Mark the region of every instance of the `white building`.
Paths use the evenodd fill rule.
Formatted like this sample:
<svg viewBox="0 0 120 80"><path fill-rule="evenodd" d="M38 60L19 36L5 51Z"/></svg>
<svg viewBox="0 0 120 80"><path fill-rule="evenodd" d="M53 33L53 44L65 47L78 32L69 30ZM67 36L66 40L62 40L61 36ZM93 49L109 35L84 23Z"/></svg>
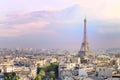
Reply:
<svg viewBox="0 0 120 80"><path fill-rule="evenodd" d="M4 68L4 72L9 72L7 73L12 72L13 72L14 68L13 66L4 66L3 70Z"/></svg>
<svg viewBox="0 0 120 80"><path fill-rule="evenodd" d="M117 58L116 63L117 69L120 73L120 58Z"/></svg>
<svg viewBox="0 0 120 80"><path fill-rule="evenodd" d="M96 74L99 76L97 77L110 78L112 77L112 69L107 67L97 67L96 72Z"/></svg>
<svg viewBox="0 0 120 80"><path fill-rule="evenodd" d="M107 78L109 79L104 79L107 80L120 80L120 78Z"/></svg>

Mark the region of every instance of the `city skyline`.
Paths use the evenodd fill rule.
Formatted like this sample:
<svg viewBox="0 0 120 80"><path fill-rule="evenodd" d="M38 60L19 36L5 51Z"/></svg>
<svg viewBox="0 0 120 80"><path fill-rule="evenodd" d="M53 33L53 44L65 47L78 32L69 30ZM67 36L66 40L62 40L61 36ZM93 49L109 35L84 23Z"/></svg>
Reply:
<svg viewBox="0 0 120 80"><path fill-rule="evenodd" d="M5 1L0 1L0 34L0 47L22 47L51 48L78 48L78 50L81 46L82 41L83 37L83 27L84 29L83 20L86 15L87 20L87 24L88 30L87 28L89 42L92 48L103 48L120 47L120 41L119 43L120 37L119 38L120 32L120 25L119 21L120 17L120 10L119 12L120 4L119 6L120 2L119 0L105 0L107 1L101 0L90 0L92 1L87 0L81 1L83 0L75 0L77 1L71 0L56 0L58 1L52 0L51 1L45 0L39 0L33 1L35 0L27 1L29 0L24 1L24 0L19 1L15 0L3 0Z"/></svg>

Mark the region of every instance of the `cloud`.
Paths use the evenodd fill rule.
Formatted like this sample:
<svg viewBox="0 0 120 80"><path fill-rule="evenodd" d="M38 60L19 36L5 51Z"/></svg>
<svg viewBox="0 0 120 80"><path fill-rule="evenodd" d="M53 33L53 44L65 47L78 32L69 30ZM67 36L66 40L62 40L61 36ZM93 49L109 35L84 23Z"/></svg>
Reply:
<svg viewBox="0 0 120 80"><path fill-rule="evenodd" d="M42 29L45 25L49 24L47 22L43 22L39 21L41 22L33 22L21 24L14 24L10 25L8 24L4 24L0 25L0 32L3 34L0 34L0 36L5 37L11 37L23 35L29 33L44 33L48 32Z"/></svg>
<svg viewBox="0 0 120 80"><path fill-rule="evenodd" d="M80 6L81 12L85 17L85 15L91 19L96 20L94 19L98 20L99 19L100 20L104 20L115 19L117 19L115 18L120 19L120 9L119 11L120 5L119 6L120 2L119 0L70 0L71 3L78 4Z"/></svg>
<svg viewBox="0 0 120 80"><path fill-rule="evenodd" d="M54 23L56 27L60 24L72 24L76 22L77 22L76 17L74 15L76 14L77 10L77 6L73 6L69 8L68 8L58 11L36 11L28 13L26 13L20 14L22 13L16 14L11 14L6 16L7 18L0 26L0 30L2 34L0 34L0 36L6 36L4 37L11 36L9 37L14 36L18 36L27 34L36 33L40 33L53 34L57 33L56 32L54 28L53 30L49 28L50 29L46 29L49 27L53 27L48 25L52 25L50 24L54 25Z"/></svg>
<svg viewBox="0 0 120 80"><path fill-rule="evenodd" d="M56 34L56 30L54 29L59 29L60 26L57 25L64 24L62 27L68 27L65 25L77 24L82 24L83 22L83 17L84 19L86 12L87 14L88 21L94 21L94 19L98 20L100 23L104 21L107 24L99 25L99 23L97 23L99 26L99 27L95 27L98 32L101 33L113 32L117 31L119 32L120 30L116 28L114 29L113 29L116 25L114 27L112 26L108 28L106 26L110 26L111 25L107 25L109 21L107 21L108 19L113 22L112 23L113 25L117 23L115 23L116 21L119 26L119 21L115 20L114 15L116 15L108 12L110 12L110 8L114 7L117 3L111 4L113 3L109 1L108 4L105 0L104 2L101 0L92 0L91 3L87 0L82 1L78 0L75 1L71 0L75 5L72 6L61 10L54 10L48 11L50 10L35 11L27 13L11 14L7 15L6 18L7 16L6 22L5 20L2 24L4 25L0 25L1 26L1 30L2 34L0 34L0 36L17 36L26 34L37 33L49 33ZM54 28L49 28L53 26L50 25L54 25ZM105 27L105 28L101 27L100 26L105 26ZM92 2L94 2L95 5L94 6ZM115 7L116 11L118 10ZM102 6L100 5L105 4ZM119 7L120 6L116 5L117 6ZM113 7L109 7L110 6L111 6ZM105 12L104 14L102 13ZM114 13L114 11L112 12ZM117 18L117 15L116 16Z"/></svg>

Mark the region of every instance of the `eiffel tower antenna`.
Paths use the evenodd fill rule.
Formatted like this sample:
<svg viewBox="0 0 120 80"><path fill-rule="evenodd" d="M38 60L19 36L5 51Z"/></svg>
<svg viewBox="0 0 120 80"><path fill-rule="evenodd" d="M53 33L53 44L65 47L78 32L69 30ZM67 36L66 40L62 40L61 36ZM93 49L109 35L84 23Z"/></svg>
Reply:
<svg viewBox="0 0 120 80"><path fill-rule="evenodd" d="M86 27L87 23L86 16L84 19L84 29L83 42L82 42L80 51L78 52L78 56L82 57L86 56L90 56L91 54L91 52L89 48L89 45L87 37L87 25Z"/></svg>

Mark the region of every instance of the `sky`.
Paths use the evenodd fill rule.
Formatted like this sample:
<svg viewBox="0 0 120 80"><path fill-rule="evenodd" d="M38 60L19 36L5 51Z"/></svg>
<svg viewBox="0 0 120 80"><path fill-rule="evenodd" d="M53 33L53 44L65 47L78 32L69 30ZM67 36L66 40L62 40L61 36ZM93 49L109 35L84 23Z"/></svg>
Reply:
<svg viewBox="0 0 120 80"><path fill-rule="evenodd" d="M83 40L83 31L84 25L83 21L86 16L87 22L87 35L90 48L119 48L120 46L120 0L0 0L0 47L3 48L7 47L8 48L15 48L17 47L24 48L70 48L79 49Z"/></svg>

